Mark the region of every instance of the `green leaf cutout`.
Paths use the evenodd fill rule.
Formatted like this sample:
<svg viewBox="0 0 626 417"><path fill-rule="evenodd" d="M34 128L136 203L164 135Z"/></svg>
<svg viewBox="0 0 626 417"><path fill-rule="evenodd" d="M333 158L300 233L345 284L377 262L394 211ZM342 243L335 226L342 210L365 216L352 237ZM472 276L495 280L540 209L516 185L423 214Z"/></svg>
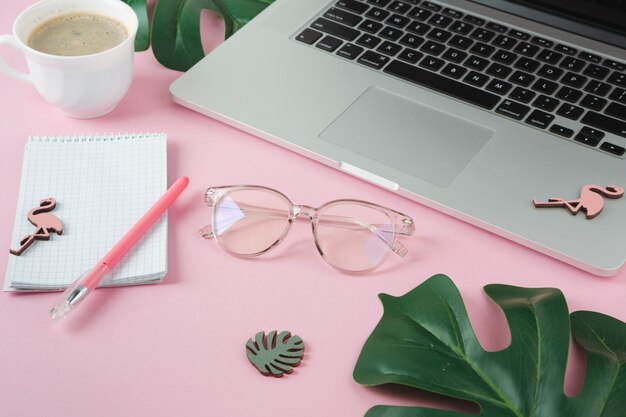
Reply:
<svg viewBox="0 0 626 417"><path fill-rule="evenodd" d="M138 18L139 25L135 41L135 51L143 51L148 49L150 42L150 31L149 22L146 4L146 0L122 0L130 6L135 12Z"/></svg>
<svg viewBox="0 0 626 417"><path fill-rule="evenodd" d="M511 333L511 344L501 351L487 352L479 345L469 320L462 298L452 281L446 275L435 275L402 297L379 295L384 307L384 315L364 345L354 371L354 378L358 383L370 386L388 383L401 384L477 403L480 407L480 417L626 417L626 323L596 312L578 311L570 315L563 295L558 289L546 288L531 289L504 285L487 285L485 291L504 311ZM584 386L576 397L565 396L563 388L569 347L570 319L573 336L586 352L588 363ZM366 417L463 417L471 414L417 407L375 406L367 412Z"/></svg>
<svg viewBox="0 0 626 417"><path fill-rule="evenodd" d="M246 345L246 353L248 358L255 367L264 375L269 376L281 377L285 373L289 374L293 372L293 368L299 365L304 354L304 344L301 338L297 336L292 337L290 332L286 331L282 331L277 337L277 331L272 331L266 336L263 331L256 334L254 339L249 339Z"/></svg>
<svg viewBox="0 0 626 417"><path fill-rule="evenodd" d="M186 71L205 56L202 45L200 33L200 12L205 9L215 12L223 18L225 23L225 35L226 39L266 8L274 0L159 0L156 5L153 18L152 41L152 48L155 56L162 65L175 70Z"/></svg>

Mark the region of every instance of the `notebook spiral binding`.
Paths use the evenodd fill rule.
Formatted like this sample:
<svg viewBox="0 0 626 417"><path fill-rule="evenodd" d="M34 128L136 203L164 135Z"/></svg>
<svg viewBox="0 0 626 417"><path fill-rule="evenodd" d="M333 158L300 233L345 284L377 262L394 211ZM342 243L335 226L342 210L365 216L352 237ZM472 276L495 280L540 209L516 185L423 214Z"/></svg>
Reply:
<svg viewBox="0 0 626 417"><path fill-rule="evenodd" d="M35 135L29 137L29 142L45 142L64 143L87 142L97 142L116 141L130 139L150 139L165 135L165 132L160 132L148 133L144 132L132 133L120 133L116 134L112 133L108 134L92 134L70 135L65 136L63 135Z"/></svg>

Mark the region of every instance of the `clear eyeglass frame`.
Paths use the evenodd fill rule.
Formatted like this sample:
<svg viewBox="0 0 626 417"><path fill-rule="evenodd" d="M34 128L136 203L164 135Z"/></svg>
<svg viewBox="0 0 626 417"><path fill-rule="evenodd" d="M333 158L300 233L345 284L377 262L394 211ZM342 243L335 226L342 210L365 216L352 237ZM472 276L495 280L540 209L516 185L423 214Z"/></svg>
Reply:
<svg viewBox="0 0 626 417"><path fill-rule="evenodd" d="M415 230L413 219L407 215L387 207L365 201L352 199L341 199L330 201L318 207L313 207L306 205L296 205L285 195L279 191L268 187L253 185L231 185L225 186L209 187L206 191L204 197L205 204L212 208L211 223L203 227L199 231L200 235L206 239L215 238L219 246L229 254L242 258L251 258L264 254L283 242L290 230L293 223L297 221L311 223L315 244L320 255L330 266L344 273L353 274L367 273L381 266L392 252L403 258L408 252L405 246L398 240L398 236L412 236ZM256 191L270 193L284 201L288 214L285 219L287 223L283 231L273 242L263 249L250 253L240 253L231 249L220 237L220 233L215 233L218 228L217 214L222 204L228 196L239 191ZM384 241L388 248L378 261L366 268L356 270L341 266L331 260L320 241L320 224L338 228L367 229L374 235ZM390 221L385 226L365 223L358 219L345 216L330 215L325 213L330 209L342 205L348 205L364 207L382 214ZM243 207L237 209L256 213L261 208L264 216L283 216L276 209L256 206Z"/></svg>

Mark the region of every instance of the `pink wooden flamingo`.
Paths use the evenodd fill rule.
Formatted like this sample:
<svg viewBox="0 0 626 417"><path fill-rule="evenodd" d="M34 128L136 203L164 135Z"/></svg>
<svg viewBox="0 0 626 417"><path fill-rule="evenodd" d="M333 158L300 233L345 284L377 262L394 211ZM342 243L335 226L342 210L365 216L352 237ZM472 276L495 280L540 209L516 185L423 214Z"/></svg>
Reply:
<svg viewBox="0 0 626 417"><path fill-rule="evenodd" d="M609 185L605 187L601 187L596 185L585 185L582 189L579 199L566 201L560 198L551 198L546 202L539 202L533 197L533 203L536 208L551 207L564 207L568 209L572 215L576 215L581 210L586 211L586 219L591 219L600 214L604 206L604 200L602 196L613 199L621 198L624 194L624 188L614 185Z"/></svg>
<svg viewBox="0 0 626 417"><path fill-rule="evenodd" d="M20 248L16 250L10 248L10 253L17 256L21 255L35 240L49 240L51 231L60 235L63 233L63 227L61 221L55 215L48 213L56 207L56 200L51 197L40 201L40 206L29 211L27 218L37 229L31 234L24 237L20 242Z"/></svg>

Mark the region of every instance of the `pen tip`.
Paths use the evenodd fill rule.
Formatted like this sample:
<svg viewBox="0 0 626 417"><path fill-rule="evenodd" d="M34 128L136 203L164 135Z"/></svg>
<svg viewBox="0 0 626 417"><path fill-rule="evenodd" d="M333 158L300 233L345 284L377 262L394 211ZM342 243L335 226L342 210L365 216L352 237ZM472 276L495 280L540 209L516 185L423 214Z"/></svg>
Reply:
<svg viewBox="0 0 626 417"><path fill-rule="evenodd" d="M66 317L67 314L69 313L70 309L69 305L67 303L63 303L61 304L53 307L50 311L50 316L52 320L57 321Z"/></svg>

